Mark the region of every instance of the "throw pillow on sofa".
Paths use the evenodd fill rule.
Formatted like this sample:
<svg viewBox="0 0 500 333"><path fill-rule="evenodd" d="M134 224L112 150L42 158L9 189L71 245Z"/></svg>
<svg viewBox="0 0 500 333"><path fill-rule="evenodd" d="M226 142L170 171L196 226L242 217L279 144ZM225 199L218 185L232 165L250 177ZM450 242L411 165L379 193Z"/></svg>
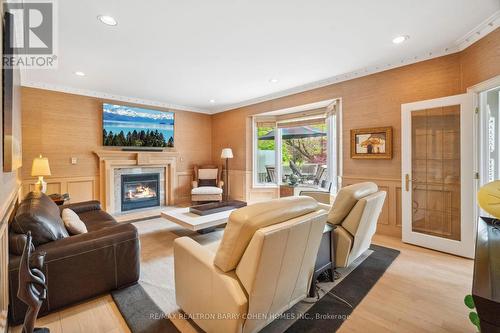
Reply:
<svg viewBox="0 0 500 333"><path fill-rule="evenodd" d="M62 212L62 219L67 230L70 234L75 235L86 233L88 232L85 224L84 223L74 211L68 208L64 208Z"/></svg>
<svg viewBox="0 0 500 333"><path fill-rule="evenodd" d="M31 231L33 243L35 247L49 242L68 237L69 235L60 216L60 212L58 206L46 195L42 193L30 192L20 204L16 212L15 217L10 227L14 233L25 234L29 231Z"/></svg>

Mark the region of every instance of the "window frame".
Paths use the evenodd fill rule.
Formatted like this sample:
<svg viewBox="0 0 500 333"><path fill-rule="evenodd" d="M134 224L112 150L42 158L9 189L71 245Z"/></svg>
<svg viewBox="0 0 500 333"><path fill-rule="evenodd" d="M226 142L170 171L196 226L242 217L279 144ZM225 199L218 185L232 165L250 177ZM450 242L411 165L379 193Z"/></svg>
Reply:
<svg viewBox="0 0 500 333"><path fill-rule="evenodd" d="M253 116L252 119L252 164L253 168L252 169L252 188L266 188L270 189L274 188L278 188L279 184L277 183L260 183L258 180L258 175L257 154L258 146L257 121L258 117ZM280 172L278 172L276 164L277 158L280 157L279 150L277 147L277 137L281 137L281 135L277 135L279 136L275 136L274 143L275 141L275 163L276 181L279 181ZM277 133L277 125L273 119L275 133Z"/></svg>
<svg viewBox="0 0 500 333"><path fill-rule="evenodd" d="M252 117L252 189L277 189L282 183L281 179L282 173L282 128L278 128L278 121L277 117L261 117L258 115ZM333 112L329 112L326 118L327 132L327 161L328 175L327 179L332 185L329 193L336 194L342 185L342 174L343 170L342 151L342 106L341 99L335 99L330 101L326 109L334 110ZM276 183L260 183L258 180L257 152L258 146L258 138L257 123L264 118L270 121L274 122L275 140L275 161Z"/></svg>

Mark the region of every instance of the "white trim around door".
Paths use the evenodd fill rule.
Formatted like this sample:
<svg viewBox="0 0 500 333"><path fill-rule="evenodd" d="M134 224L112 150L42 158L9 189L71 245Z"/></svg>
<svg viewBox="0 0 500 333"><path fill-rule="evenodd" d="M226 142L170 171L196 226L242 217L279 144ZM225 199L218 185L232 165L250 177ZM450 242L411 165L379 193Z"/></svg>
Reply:
<svg viewBox="0 0 500 333"><path fill-rule="evenodd" d="M476 229L476 220L475 177L475 160L476 134L474 129L476 121L473 106L472 94L457 95L411 103L402 104L402 179L403 183L402 200L402 238L403 242L409 243L444 252L470 258L474 258L474 248ZM425 169L426 175L426 180L413 178L413 160L412 147L416 147L413 143L412 115L416 115L414 112L456 105L460 106L460 188L460 234L457 240L440 236L436 234L419 231L415 226L414 216L417 215L414 203L418 200L413 196L418 185L424 183L423 187L428 186L427 165ZM432 202L426 202L425 205L432 205ZM443 185L447 184L443 176Z"/></svg>

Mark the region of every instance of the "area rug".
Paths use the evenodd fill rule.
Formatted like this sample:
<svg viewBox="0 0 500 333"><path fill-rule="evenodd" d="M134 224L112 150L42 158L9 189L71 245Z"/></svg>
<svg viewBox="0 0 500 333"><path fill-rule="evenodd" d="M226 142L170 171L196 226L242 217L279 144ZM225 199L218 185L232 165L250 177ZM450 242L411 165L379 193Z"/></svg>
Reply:
<svg viewBox="0 0 500 333"><path fill-rule="evenodd" d="M134 286L113 292L112 296L130 329L134 333L201 331L193 322L184 319L175 301L173 262L173 241L178 237L186 236L190 237L211 251L216 251L224 229L219 228L209 234L200 234L186 230L162 218L153 219L133 223L138 229L141 241L141 273L139 283ZM303 300L287 311L285 315L265 327L262 332L276 333L287 332L333 332L337 330L376 283L398 255L399 251L379 246L372 245L371 249L366 252L347 269L337 269L340 278L333 282L319 282L317 297Z"/></svg>

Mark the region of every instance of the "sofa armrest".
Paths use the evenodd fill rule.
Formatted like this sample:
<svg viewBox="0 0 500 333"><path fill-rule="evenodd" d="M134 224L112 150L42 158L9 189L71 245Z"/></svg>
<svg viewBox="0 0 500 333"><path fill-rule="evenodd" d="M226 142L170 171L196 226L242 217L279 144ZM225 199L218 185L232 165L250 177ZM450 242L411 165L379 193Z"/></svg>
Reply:
<svg viewBox="0 0 500 333"><path fill-rule="evenodd" d="M241 331L248 305L247 298L236 276L234 271L224 273L213 264L215 254L209 251L189 237L181 237L174 240L174 266L176 299L177 303L185 313L193 315L193 320L204 330L210 332L234 332ZM217 318L229 318L224 320L212 320L213 316ZM219 314L226 317L218 317ZM232 314L230 319L227 315Z"/></svg>
<svg viewBox="0 0 500 333"><path fill-rule="evenodd" d="M101 206L100 202L96 200L91 200L93 201L88 201L70 204L63 205L59 206L60 212L64 211L63 210L63 209L68 208L72 210L76 213L81 213L94 210L101 210Z"/></svg>
<svg viewBox="0 0 500 333"><path fill-rule="evenodd" d="M192 181L192 188L197 188L198 186L198 181Z"/></svg>
<svg viewBox="0 0 500 333"><path fill-rule="evenodd" d="M35 254L41 251L46 253L45 262L42 269L46 277L48 288L47 298L43 303L39 315L43 315L55 310L108 292L115 289L125 287L137 282L140 274L140 244L136 228L131 224L118 224L113 226L87 233L68 237L44 244L36 248ZM19 265L21 257L11 254L9 258L10 308L10 321L15 324L21 323L26 312L26 305L16 297L18 286Z"/></svg>
<svg viewBox="0 0 500 333"><path fill-rule="evenodd" d="M46 262L72 256L106 247L113 246L116 244L137 239L138 239L138 233L136 228L131 224L118 224L114 226L105 228L95 231L68 237L44 244L38 247L37 250L44 251L46 252Z"/></svg>
<svg viewBox="0 0 500 333"><path fill-rule="evenodd" d="M8 236L9 238L9 253L14 255L21 256L23 252L26 245L27 239L27 238L26 234L19 234L12 232L10 232ZM32 244L32 251L34 250L34 246Z"/></svg>
<svg viewBox="0 0 500 333"><path fill-rule="evenodd" d="M218 187L221 188L223 188L224 184L224 181L220 180L218 183Z"/></svg>

